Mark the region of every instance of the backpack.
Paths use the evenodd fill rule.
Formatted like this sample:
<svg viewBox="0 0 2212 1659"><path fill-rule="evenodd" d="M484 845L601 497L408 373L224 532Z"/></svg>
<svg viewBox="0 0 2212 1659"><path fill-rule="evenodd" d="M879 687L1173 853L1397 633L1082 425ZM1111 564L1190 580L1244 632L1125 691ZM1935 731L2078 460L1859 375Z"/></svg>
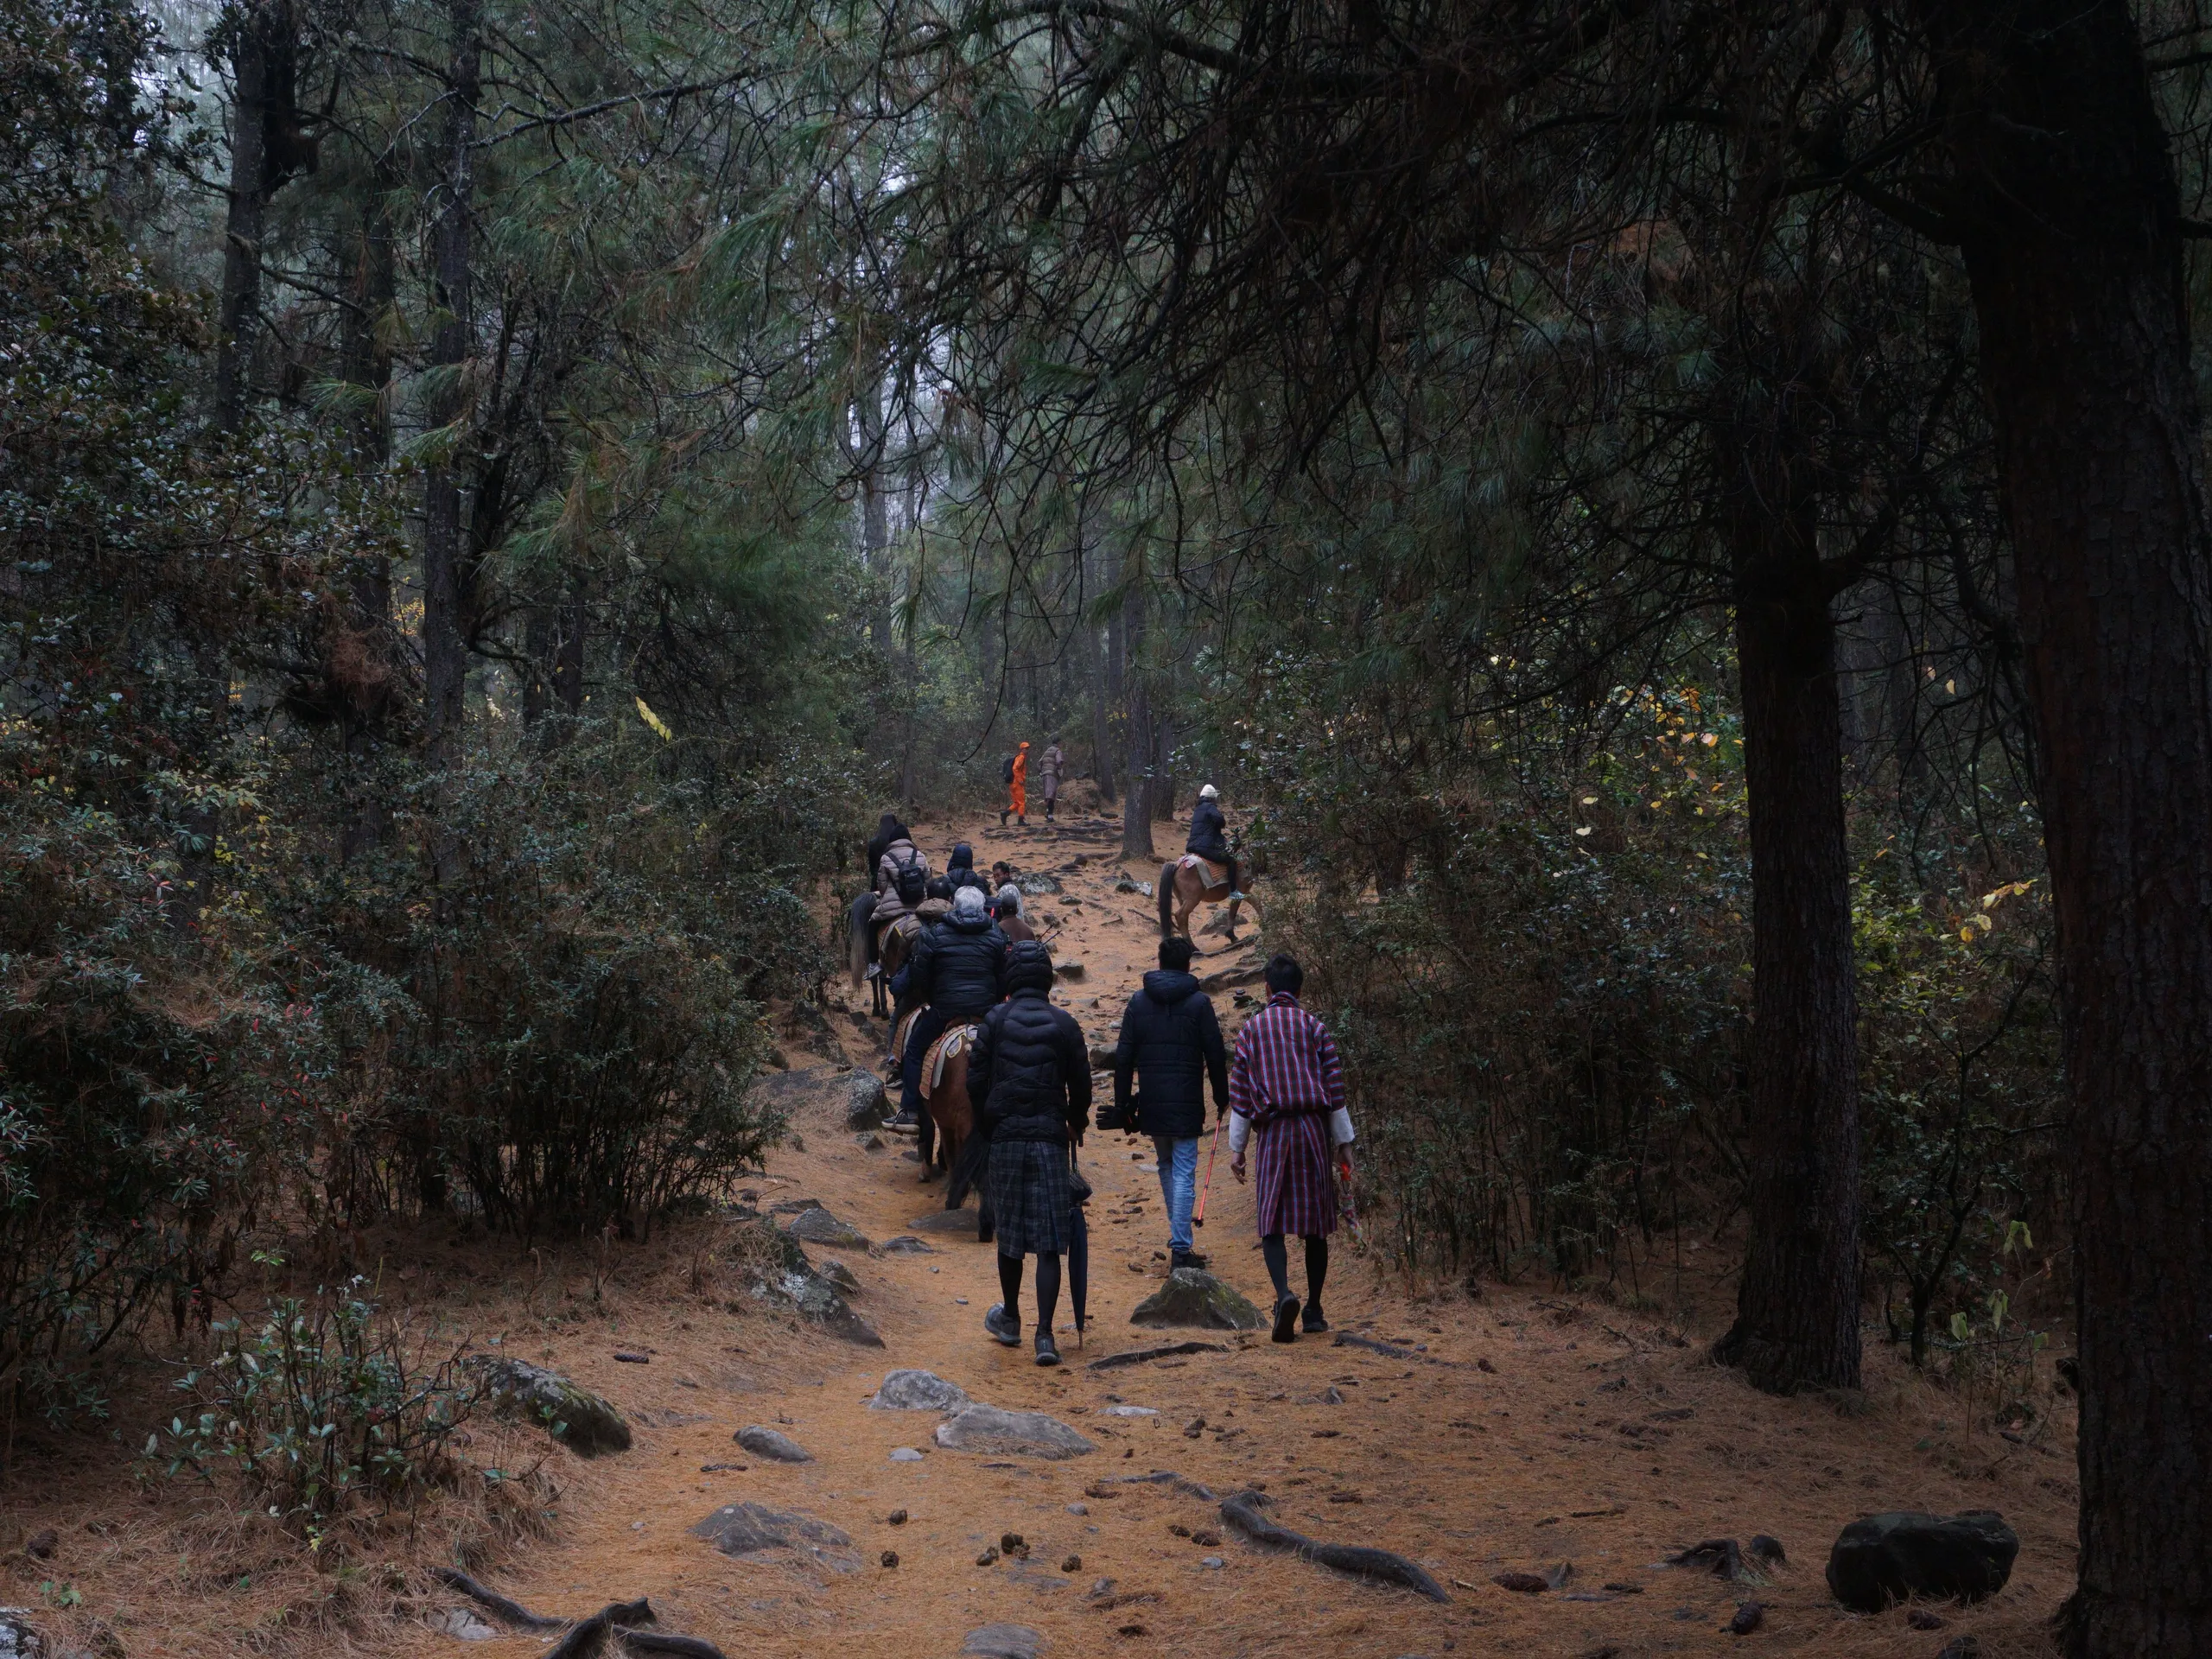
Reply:
<svg viewBox="0 0 2212 1659"><path fill-rule="evenodd" d="M919 906L926 897L927 872L917 855L911 849L902 855L902 861L894 870L894 882L900 902L910 909Z"/></svg>
<svg viewBox="0 0 2212 1659"><path fill-rule="evenodd" d="M1016 757L1010 754L1004 760L1003 782L1010 785L1014 781L1016 760Z"/></svg>

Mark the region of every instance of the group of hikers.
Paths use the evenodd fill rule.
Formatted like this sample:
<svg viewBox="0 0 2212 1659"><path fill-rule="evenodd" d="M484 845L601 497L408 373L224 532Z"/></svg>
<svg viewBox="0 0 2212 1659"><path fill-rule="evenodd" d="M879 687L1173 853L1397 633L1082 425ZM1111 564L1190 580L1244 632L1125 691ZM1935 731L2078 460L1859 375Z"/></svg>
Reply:
<svg viewBox="0 0 2212 1659"><path fill-rule="evenodd" d="M1008 1347L1021 1342L1020 1300L1027 1257L1036 1256L1034 1355L1039 1366L1060 1363L1053 1332L1065 1257L1080 1224L1075 1208L1090 1195L1073 1163L1090 1122L1092 1085L1088 1046L1074 1018L1049 1001L1055 972L1048 944L1029 926L1010 867L998 863L986 880L964 842L955 847L944 874L932 877L906 826L887 812L868 851L877 884L876 924L935 912L891 979L894 1029L915 1008L897 1065L902 1095L892 1129L916 1133L922 1125L924 1065L938 1039L957 1026L975 1027L967 1069L985 1208L995 1218L1001 1300L984 1317L987 1333ZM1217 1141L1226 1126L1235 1179L1256 1179L1258 1231L1274 1290L1273 1338L1281 1343L1328 1328L1322 1305L1332 1236L1340 1219L1333 1163L1350 1179L1354 1133L1345 1105L1341 1057L1325 1027L1299 1004L1304 974L1294 958L1277 954L1262 970L1269 999L1245 1021L1230 1054L1211 1003L1191 970L1192 941L1169 936L1123 1014L1114 1058L1114 1102L1099 1114L1099 1128L1152 1137L1168 1221L1172 1268L1206 1266L1192 1239L1206 1085L1211 1084ZM1211 809L1208 847L1198 847L1200 814L1194 813L1192 852L1234 868L1216 789L1206 785L1199 806ZM1290 1289L1287 1236L1303 1239L1306 1295Z"/></svg>

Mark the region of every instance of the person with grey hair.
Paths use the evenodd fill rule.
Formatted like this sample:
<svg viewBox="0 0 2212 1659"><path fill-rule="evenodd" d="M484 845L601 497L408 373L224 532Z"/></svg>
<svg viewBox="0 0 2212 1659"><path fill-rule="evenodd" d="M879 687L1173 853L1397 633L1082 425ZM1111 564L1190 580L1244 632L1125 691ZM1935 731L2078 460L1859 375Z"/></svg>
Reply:
<svg viewBox="0 0 2212 1659"><path fill-rule="evenodd" d="M1021 894L1018 887L1009 882L998 888L995 907L997 924L1010 944L1036 938L1036 932L1026 918Z"/></svg>
<svg viewBox="0 0 2212 1659"><path fill-rule="evenodd" d="M924 933L911 959L892 981L893 995L925 1005L913 1022L903 1058L901 1108L889 1127L918 1129L921 1120L921 1069L928 1050L951 1024L977 1021L1003 998L1007 939L989 915L981 887L963 886L953 894L951 914Z"/></svg>

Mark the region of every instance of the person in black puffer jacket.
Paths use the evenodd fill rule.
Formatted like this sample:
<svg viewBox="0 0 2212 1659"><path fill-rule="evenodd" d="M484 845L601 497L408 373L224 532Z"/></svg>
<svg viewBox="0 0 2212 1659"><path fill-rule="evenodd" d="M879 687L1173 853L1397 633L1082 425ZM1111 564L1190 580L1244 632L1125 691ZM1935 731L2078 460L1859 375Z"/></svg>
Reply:
<svg viewBox="0 0 2212 1659"><path fill-rule="evenodd" d="M1003 994L1007 939L989 918L981 889L969 887L955 893L951 916L925 931L909 961L892 980L893 995L903 1001L910 997L926 1005L913 1023L904 1054L900 1110L889 1127L915 1129L920 1123L922 1063L929 1047L951 1024L978 1020L999 1003Z"/></svg>
<svg viewBox="0 0 2212 1659"><path fill-rule="evenodd" d="M1214 1008L1189 969L1194 949L1187 937L1162 941L1159 969L1147 973L1124 1014L1116 1052L1114 1126L1153 1136L1171 1233L1171 1267L1204 1266L1206 1261L1193 1248L1192 1217L1195 1192L1198 1138L1205 1127L1205 1084L1211 1079L1217 1118L1227 1110L1227 1053ZM1133 1073L1140 1092L1133 1103L1130 1093Z"/></svg>
<svg viewBox="0 0 2212 1659"><path fill-rule="evenodd" d="M983 890L988 902L991 892L990 886L975 868L972 849L968 842L956 844L949 859L946 877L953 891L967 886Z"/></svg>
<svg viewBox="0 0 2212 1659"><path fill-rule="evenodd" d="M969 1060L968 1087L976 1111L978 1134L988 1139L983 1197L995 1220L1002 1301L985 1316L986 1331L1006 1346L1020 1341L1019 1300L1025 1254L1038 1255L1035 1356L1039 1366L1060 1363L1052 1330L1061 1281L1060 1258L1072 1242L1074 1199L1070 1143L1080 1143L1088 1124L1091 1090L1087 1047L1076 1020L1048 1001L1054 974L1049 952L1040 942L1027 941L1012 947L1007 970L1009 1000L989 1014Z"/></svg>

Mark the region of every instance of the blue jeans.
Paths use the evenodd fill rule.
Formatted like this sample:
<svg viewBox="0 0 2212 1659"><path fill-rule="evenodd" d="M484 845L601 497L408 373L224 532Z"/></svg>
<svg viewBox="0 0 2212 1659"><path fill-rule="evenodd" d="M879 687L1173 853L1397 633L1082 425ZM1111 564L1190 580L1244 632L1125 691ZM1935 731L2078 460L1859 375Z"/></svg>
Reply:
<svg viewBox="0 0 2212 1659"><path fill-rule="evenodd" d="M1192 1215L1196 1195L1198 1137L1153 1136L1160 1184L1168 1214L1172 1249L1188 1251L1192 1246Z"/></svg>
<svg viewBox="0 0 2212 1659"><path fill-rule="evenodd" d="M903 1059L900 1113L918 1119L925 1109L921 1090L921 1071L927 1050L953 1021L952 1017L940 1009L926 1008L913 1020Z"/></svg>

